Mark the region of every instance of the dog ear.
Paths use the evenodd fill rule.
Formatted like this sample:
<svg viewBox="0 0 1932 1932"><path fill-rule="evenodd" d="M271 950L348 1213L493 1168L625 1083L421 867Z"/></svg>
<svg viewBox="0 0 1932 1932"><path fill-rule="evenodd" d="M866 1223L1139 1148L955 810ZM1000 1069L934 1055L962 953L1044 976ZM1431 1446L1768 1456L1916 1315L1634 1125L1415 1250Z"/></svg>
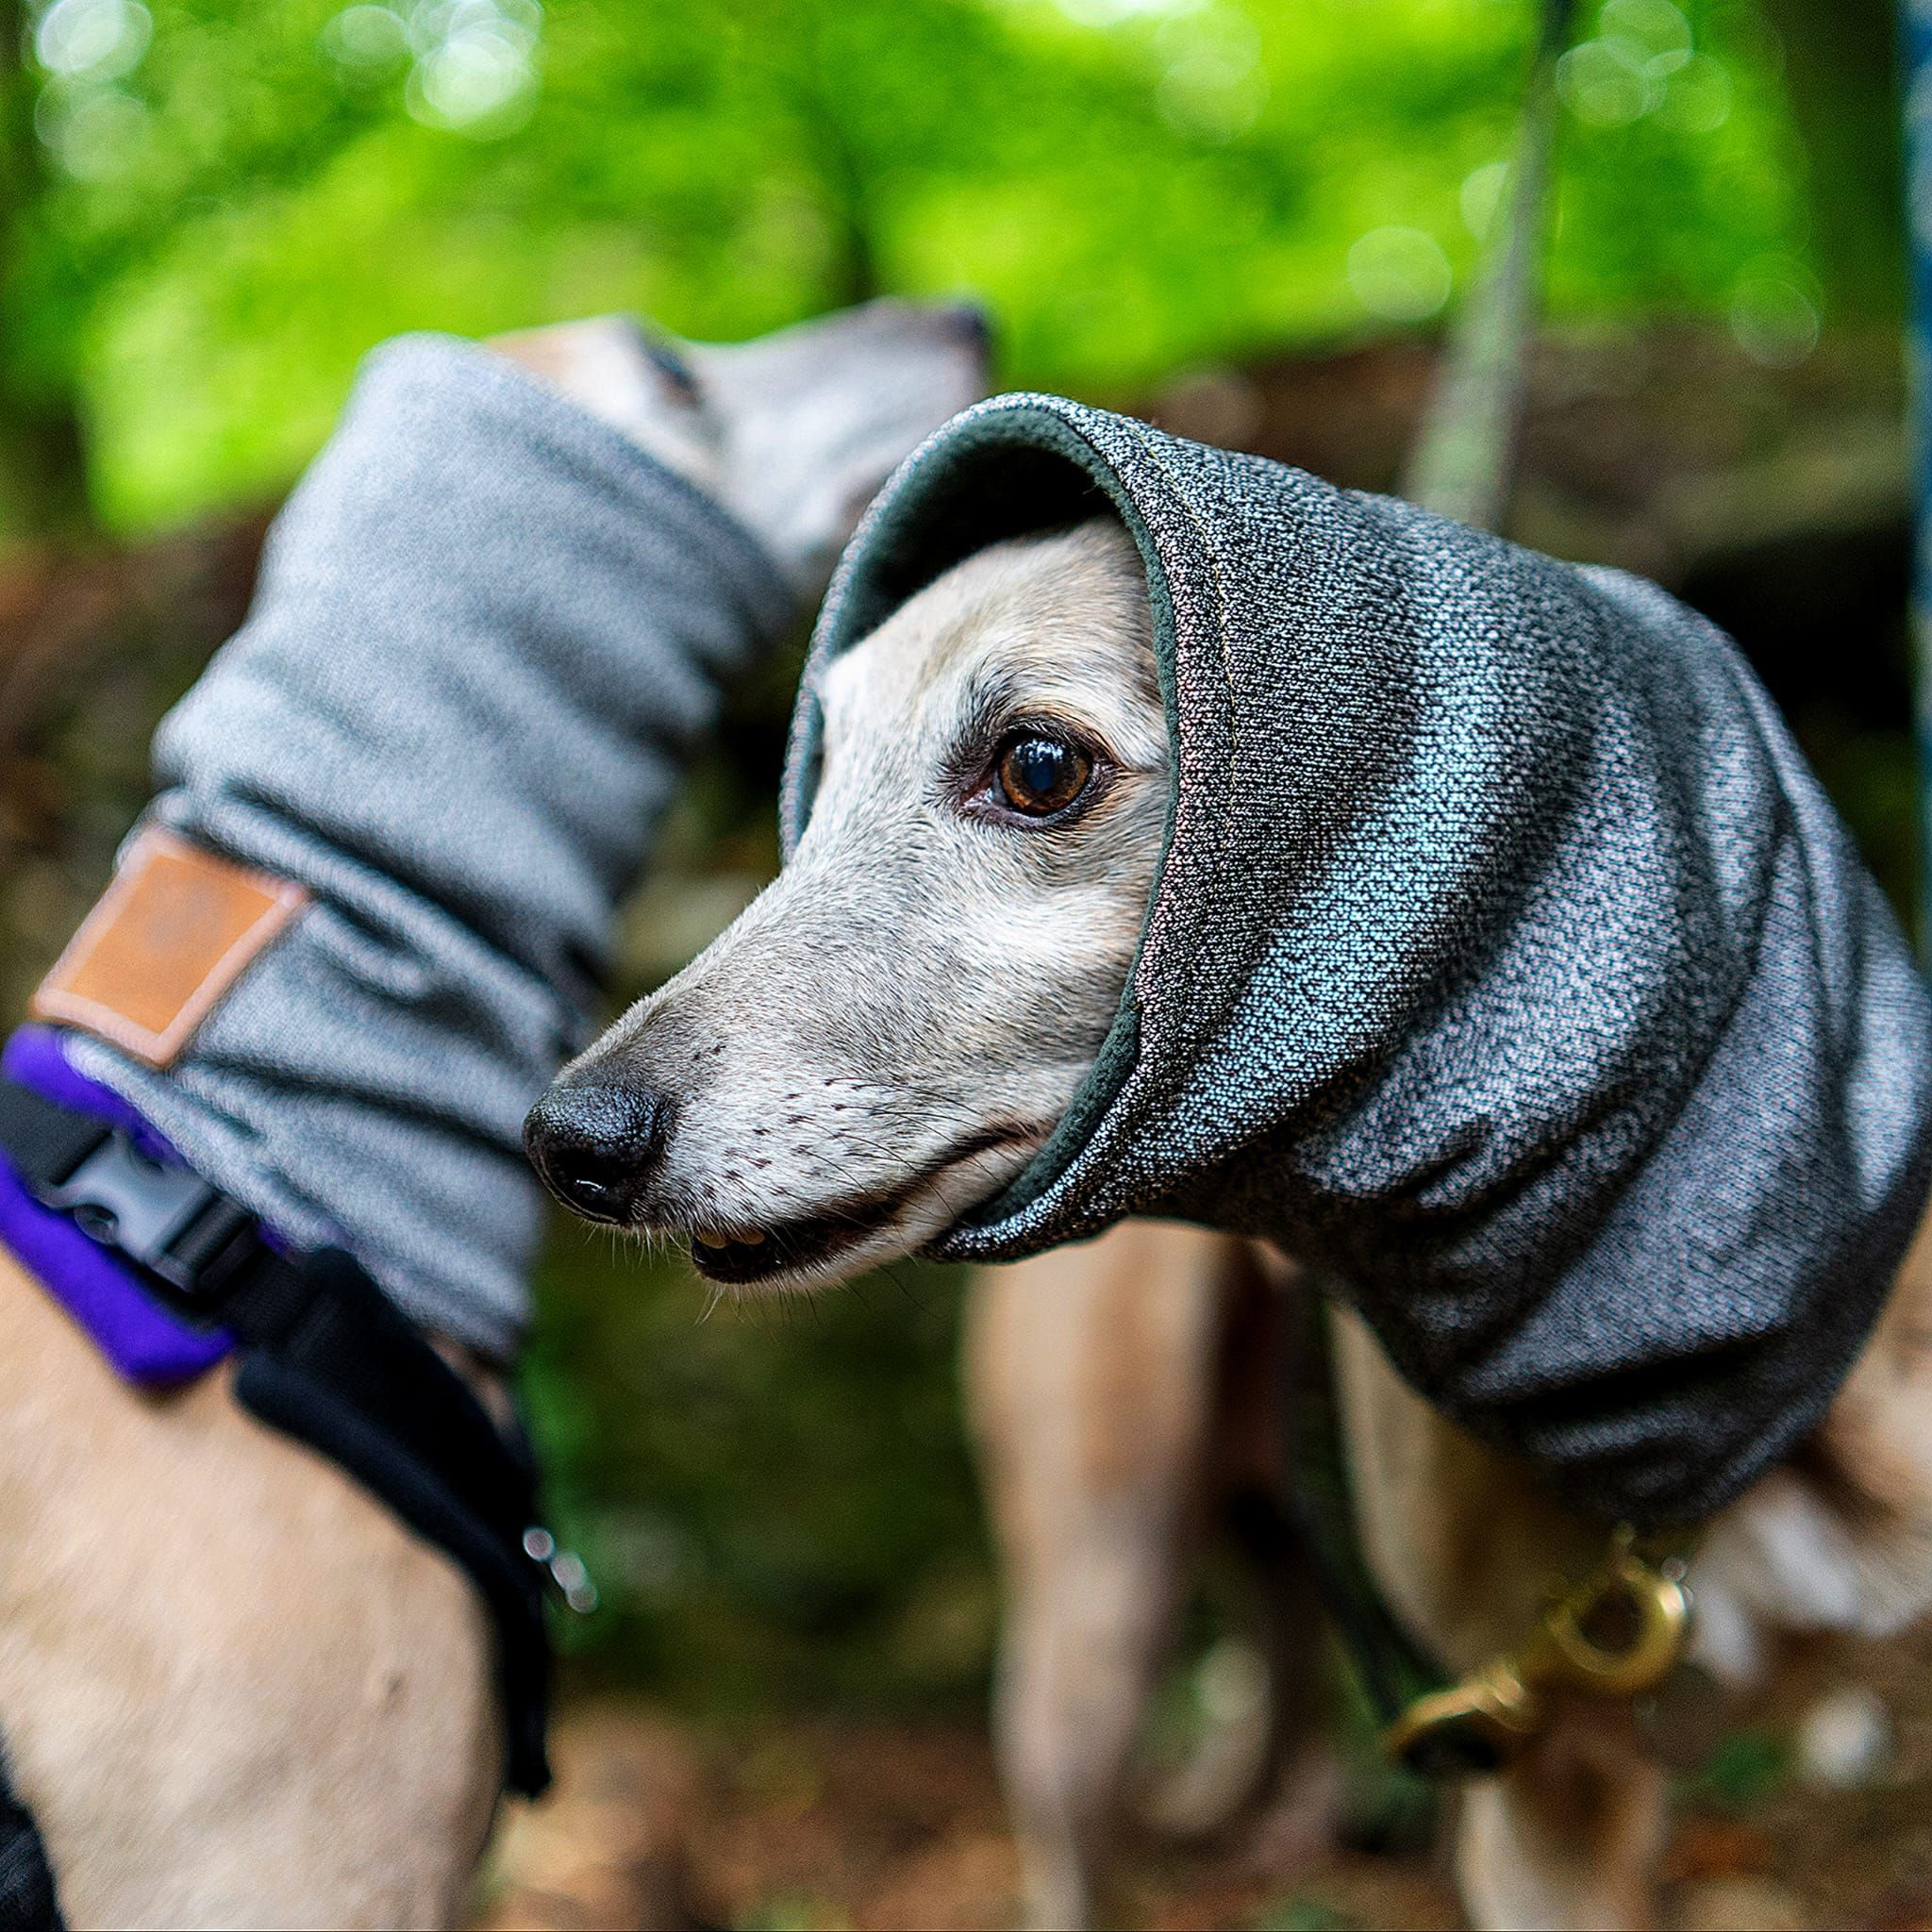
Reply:
<svg viewBox="0 0 1932 1932"><path fill-rule="evenodd" d="M717 496L724 485L721 425L708 408L702 386L678 345L629 316L612 315L496 336L484 344L618 430L673 470Z"/></svg>
<svg viewBox="0 0 1932 1932"><path fill-rule="evenodd" d="M735 346L682 345L708 406L720 423L727 467L726 501L772 548L800 591L816 597L862 511L908 453L950 417L985 394L988 386L990 329L977 308L881 300Z"/></svg>
<svg viewBox="0 0 1932 1932"><path fill-rule="evenodd" d="M571 398L723 503L767 548L802 598L816 597L864 508L906 454L953 414L986 393L990 329L975 308L882 300L814 320L742 344L688 343L625 316L608 316L496 336L485 345Z"/></svg>

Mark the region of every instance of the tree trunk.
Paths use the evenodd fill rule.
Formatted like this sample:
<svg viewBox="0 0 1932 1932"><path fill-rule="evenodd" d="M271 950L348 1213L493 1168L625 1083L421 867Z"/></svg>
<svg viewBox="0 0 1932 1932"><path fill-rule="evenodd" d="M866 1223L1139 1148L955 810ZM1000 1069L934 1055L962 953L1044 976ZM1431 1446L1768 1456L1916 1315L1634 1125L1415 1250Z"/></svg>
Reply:
<svg viewBox="0 0 1932 1932"><path fill-rule="evenodd" d="M1811 163L1812 244L1831 308L1852 319L1894 321L1904 314L1906 296L1906 257L1900 212L1904 200L1898 11L1891 0L1763 0L1765 14L1785 42L1787 84L1793 114Z"/></svg>
<svg viewBox="0 0 1932 1932"><path fill-rule="evenodd" d="M1916 680L1916 722L1919 756L1919 868L1918 931L1923 956L1932 957L1932 212L1916 195L1900 197L1907 218L1910 278L1909 357L1913 441L1917 489L1917 521L1911 625ZM1904 17L1907 83L1913 92L1932 85L1932 23L1918 7L1909 7ZM1908 177L1916 189L1932 168L1932 130L1916 117L1907 117L1905 127Z"/></svg>
<svg viewBox="0 0 1932 1932"><path fill-rule="evenodd" d="M87 463L77 392L71 365L57 358L52 368L33 363L25 295L27 253L32 244L34 212L48 186L44 157L33 126L35 84L22 58L26 24L22 0L0 0L0 534L58 534L80 527L88 519Z"/></svg>

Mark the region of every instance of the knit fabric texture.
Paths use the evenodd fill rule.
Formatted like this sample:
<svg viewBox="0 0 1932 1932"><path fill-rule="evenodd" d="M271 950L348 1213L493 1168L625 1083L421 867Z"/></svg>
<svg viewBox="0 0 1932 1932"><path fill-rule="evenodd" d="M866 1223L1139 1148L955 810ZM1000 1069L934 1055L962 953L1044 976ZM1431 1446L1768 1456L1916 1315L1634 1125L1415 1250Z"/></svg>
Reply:
<svg viewBox="0 0 1932 1932"><path fill-rule="evenodd" d="M155 818L193 840L309 889L314 902L246 974L171 1069L158 1073L92 1037L72 1042L78 1069L122 1094L198 1170L297 1245L343 1244L418 1323L500 1357L513 1351L526 1315L526 1275L542 1213L521 1147L521 1122L561 1061L586 1041L613 919L696 736L714 719L718 680L790 623L793 603L761 547L724 510L598 421L485 350L425 336L389 343L367 361L340 428L275 524L251 616L157 736Z"/></svg>
<svg viewBox="0 0 1932 1932"><path fill-rule="evenodd" d="M1314 1265L1358 1307L1411 1385L1472 1433L1532 1462L1573 1507L1650 1527L1694 1523L1734 1496L1815 1424L1872 1326L1932 1183L1932 1007L1894 920L1764 691L1730 641L1654 586L1612 571L1573 568L1416 509L1048 396L1014 395L968 410L908 459L848 548L819 626L795 720L784 810L792 844L808 815L819 757L818 671L913 591L986 541L1113 511L1145 562L1176 769L1169 840L1126 1000L1091 1077L1048 1146L1010 1190L963 1217L933 1249L954 1260L1014 1259L1136 1214L1173 1216L1270 1241Z"/></svg>

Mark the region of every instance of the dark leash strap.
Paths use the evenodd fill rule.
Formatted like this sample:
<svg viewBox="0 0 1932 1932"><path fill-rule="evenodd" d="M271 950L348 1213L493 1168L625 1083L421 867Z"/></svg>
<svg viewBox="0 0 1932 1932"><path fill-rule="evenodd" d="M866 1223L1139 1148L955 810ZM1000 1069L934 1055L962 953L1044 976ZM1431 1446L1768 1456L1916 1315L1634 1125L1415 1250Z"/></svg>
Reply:
<svg viewBox="0 0 1932 1932"><path fill-rule="evenodd" d="M1325 1297L1306 1272L1291 1290L1291 1339L1283 1353L1284 1495L1321 1594L1380 1730L1386 1731L1417 1699L1444 1688L1448 1676L1397 1621L1370 1573L1359 1541L1355 1497L1342 1436Z"/></svg>
<svg viewBox="0 0 1932 1932"><path fill-rule="evenodd" d="M1499 209L1479 277L1453 328L1406 462L1399 492L1412 502L1481 528L1499 530L1511 495L1528 386L1529 359L1541 309L1553 205L1555 154L1560 117L1557 69L1572 39L1575 0L1541 0L1540 31L1524 87L1507 205Z"/></svg>
<svg viewBox="0 0 1932 1932"><path fill-rule="evenodd" d="M188 1170L152 1160L124 1130L0 1078L0 1151L40 1203L64 1213L120 1259L155 1302L197 1325L227 1332L237 1343L236 1398L251 1414L336 1463L463 1570L481 1593L495 1629L498 1682L506 1719L508 1788L534 1797L550 1782L545 1746L551 1670L545 1600L561 1573L551 1538L537 1524L537 1463L519 1426L499 1427L465 1382L349 1255L332 1249L293 1256L274 1246L252 1213Z"/></svg>
<svg viewBox="0 0 1932 1932"><path fill-rule="evenodd" d="M1392 1761L1426 1779L1451 1779L1496 1773L1544 1730L1551 1692L1577 1693L1639 1709L1673 1679L1686 1660L1691 1606L1685 1574L1694 1531L1641 1538L1626 1524L1610 1528L1603 1558L1580 1578L1555 1578L1548 1599L1513 1645L1454 1680L1400 1623L1375 1583L1362 1551L1334 1373L1327 1307L1318 1287L1305 1276L1295 1291L1298 1334L1286 1351L1283 1442L1286 1506Z"/></svg>

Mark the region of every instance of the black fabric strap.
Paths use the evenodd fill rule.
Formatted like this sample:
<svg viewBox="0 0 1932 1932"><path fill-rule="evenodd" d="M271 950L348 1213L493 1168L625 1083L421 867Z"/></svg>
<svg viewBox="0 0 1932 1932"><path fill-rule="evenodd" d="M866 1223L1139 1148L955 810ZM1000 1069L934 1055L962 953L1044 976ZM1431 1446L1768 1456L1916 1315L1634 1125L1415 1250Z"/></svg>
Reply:
<svg viewBox="0 0 1932 1932"><path fill-rule="evenodd" d="M1386 1730L1419 1698L1447 1687L1448 1675L1396 1619L1373 1577L1359 1543L1356 1506L1341 1431L1325 1296L1307 1274L1291 1291L1294 1302L1291 1338L1285 1353L1283 1443L1288 1464L1284 1485L1291 1515L1302 1536L1320 1591L1379 1726Z"/></svg>
<svg viewBox="0 0 1932 1932"><path fill-rule="evenodd" d="M0 1145L29 1185L44 1186L64 1182L88 1156L108 1141L113 1130L107 1123L80 1114L8 1079L0 1078Z"/></svg>
<svg viewBox="0 0 1932 1932"><path fill-rule="evenodd" d="M203 1325L223 1327L237 1341L236 1399L261 1421L329 1457L463 1569L481 1592L496 1631L509 1789L534 1797L550 1782L545 1746L551 1670L545 1603L549 1573L529 1543L537 1519L537 1463L519 1427L499 1428L465 1382L349 1255L331 1249L293 1257L275 1249L245 1208L188 1172L146 1160L120 1130L0 1078L0 1151L42 1201L61 1209L128 1265L130 1275L161 1305Z"/></svg>

